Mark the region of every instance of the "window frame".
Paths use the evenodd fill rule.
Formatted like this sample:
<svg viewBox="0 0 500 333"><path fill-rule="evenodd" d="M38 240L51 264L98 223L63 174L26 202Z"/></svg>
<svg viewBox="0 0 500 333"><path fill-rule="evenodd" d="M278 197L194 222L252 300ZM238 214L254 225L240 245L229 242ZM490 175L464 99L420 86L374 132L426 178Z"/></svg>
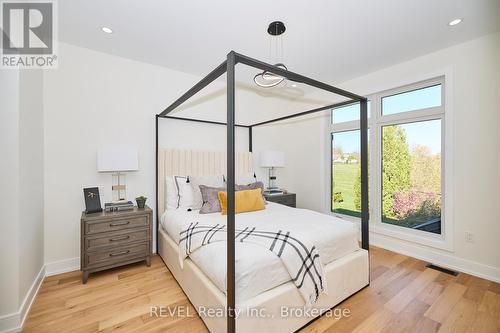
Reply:
<svg viewBox="0 0 500 333"><path fill-rule="evenodd" d="M329 197L330 213L336 216L353 221L360 221L360 217L358 217L351 215L334 212L333 201L333 194L332 190L333 186L333 174L334 170L333 161L333 148L334 150L333 142L333 138L334 134L343 133L353 131L360 131L359 126L357 129L337 130L333 132L329 132L330 148L330 195ZM349 121L352 122L357 122L355 121ZM367 128L370 130L370 127ZM370 143L370 138L369 141Z"/></svg>
<svg viewBox="0 0 500 333"><path fill-rule="evenodd" d="M333 150L333 134L350 131L360 130L360 120L355 120L339 123L333 123L331 113L328 118L328 125L329 152L328 157L329 168L328 183L329 185L327 190L329 206L328 211L329 214L352 222L360 223L361 219L359 217L338 213L333 211L332 192L333 168L332 154ZM367 96L368 102L371 103L371 116L368 120L368 128L369 134L368 143L373 142L372 120L374 112L374 98L377 96L374 94ZM369 197L371 197L372 180L369 180ZM369 155L372 156L372 149L370 144L369 147ZM370 210L369 215L372 216L372 206L370 205ZM355 102L351 104L360 104ZM371 168L369 172L371 175ZM330 111L333 112L334 108Z"/></svg>
<svg viewBox="0 0 500 333"><path fill-rule="evenodd" d="M452 250L453 246L451 222L449 205L451 198L449 182L452 172L449 172L449 162L451 145L450 141L451 133L450 129L451 123L447 112L448 106L449 85L445 84L445 75L440 76L410 84L406 84L395 88L368 95L368 99L371 103L371 114L368 120L369 136L369 152L370 160L369 167L370 231L381 235L394 237L420 244L446 250ZM386 126L432 120L441 119L441 235L382 222L382 128ZM420 89L441 84L441 106L384 115L382 113L382 98ZM330 141L330 149L328 157L329 168L329 178L328 197L330 204L329 213L337 217L354 222L359 223L361 218L333 212L332 193L332 181L333 177L332 158L333 144L331 138L335 133L355 130L359 130L360 126L359 120L333 124L330 114L328 128L328 137Z"/></svg>

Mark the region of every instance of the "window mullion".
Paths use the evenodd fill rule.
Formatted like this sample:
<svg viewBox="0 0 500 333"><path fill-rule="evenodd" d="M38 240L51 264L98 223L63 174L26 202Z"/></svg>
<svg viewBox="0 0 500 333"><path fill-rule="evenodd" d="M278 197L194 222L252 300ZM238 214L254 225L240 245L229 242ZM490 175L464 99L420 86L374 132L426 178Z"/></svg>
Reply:
<svg viewBox="0 0 500 333"><path fill-rule="evenodd" d="M388 124L394 123L410 122L416 119L429 119L433 117L435 118L440 117L444 114L444 107L441 106L437 107L399 113L382 116L377 120L381 123Z"/></svg>

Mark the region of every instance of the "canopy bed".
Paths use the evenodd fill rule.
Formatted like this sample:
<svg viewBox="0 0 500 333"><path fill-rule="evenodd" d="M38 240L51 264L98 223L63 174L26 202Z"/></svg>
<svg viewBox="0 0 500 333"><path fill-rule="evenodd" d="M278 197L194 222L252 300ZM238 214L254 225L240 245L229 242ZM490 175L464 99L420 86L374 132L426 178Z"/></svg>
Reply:
<svg viewBox="0 0 500 333"><path fill-rule="evenodd" d="M226 60L184 94L155 118L156 140L156 221L157 251L197 310L225 308L224 316L201 316L209 330L213 332L293 332L320 315L283 317L282 307L297 308L303 306L325 310L333 307L369 284L368 231L368 182L367 99L363 97L298 74L231 51ZM360 103L361 161L361 248L359 248L357 231L350 223L337 218L303 209L296 209L269 202L266 209L250 213L239 214L236 222L235 196L238 176L252 172L252 128L259 126L319 112L353 103ZM249 125L235 124L235 66L240 63L300 83L345 97L346 101ZM227 215L215 214L202 215L192 209L167 209L165 184L167 178L175 175L212 176L225 174ZM172 119L227 126L227 149L224 153L165 149L158 145L158 119ZM172 116L170 113L224 73L227 73L227 123ZM235 127L247 128L249 141L248 152L235 152ZM264 221L269 229L261 231L255 221ZM253 313L238 312L249 308L265 311ZM321 254L321 266L314 261ZM307 248L308 240L316 246ZM213 230L223 230L217 236ZM219 255L225 249L226 257ZM293 279L295 268L299 273Z"/></svg>

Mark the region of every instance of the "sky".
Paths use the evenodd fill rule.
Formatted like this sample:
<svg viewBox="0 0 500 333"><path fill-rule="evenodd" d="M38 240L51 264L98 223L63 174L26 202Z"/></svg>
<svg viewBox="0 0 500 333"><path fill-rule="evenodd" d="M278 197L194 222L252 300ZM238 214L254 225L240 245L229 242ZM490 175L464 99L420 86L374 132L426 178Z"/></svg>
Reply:
<svg viewBox="0 0 500 333"><path fill-rule="evenodd" d="M441 85L430 87L401 94L382 98L382 114L386 115L437 106L441 105ZM428 146L433 154L441 153L441 120L432 120L399 125L405 130L407 137L407 141L411 150L416 145L423 145ZM333 139L335 147L342 146L344 153L355 152L359 152L360 148L360 131L352 131L335 133ZM359 103L334 110L332 116L332 121L337 123L359 119ZM369 116L371 113L370 102L368 106Z"/></svg>

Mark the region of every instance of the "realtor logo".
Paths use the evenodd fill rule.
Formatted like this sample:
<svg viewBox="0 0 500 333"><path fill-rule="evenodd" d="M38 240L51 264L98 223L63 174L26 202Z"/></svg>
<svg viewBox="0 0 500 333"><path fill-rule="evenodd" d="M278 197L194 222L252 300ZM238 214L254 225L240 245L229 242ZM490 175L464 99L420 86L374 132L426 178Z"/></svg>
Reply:
<svg viewBox="0 0 500 333"><path fill-rule="evenodd" d="M57 57L54 51L55 24L54 19L54 3L46 1L44 2L2 2L2 55L1 68L55 68Z"/></svg>

